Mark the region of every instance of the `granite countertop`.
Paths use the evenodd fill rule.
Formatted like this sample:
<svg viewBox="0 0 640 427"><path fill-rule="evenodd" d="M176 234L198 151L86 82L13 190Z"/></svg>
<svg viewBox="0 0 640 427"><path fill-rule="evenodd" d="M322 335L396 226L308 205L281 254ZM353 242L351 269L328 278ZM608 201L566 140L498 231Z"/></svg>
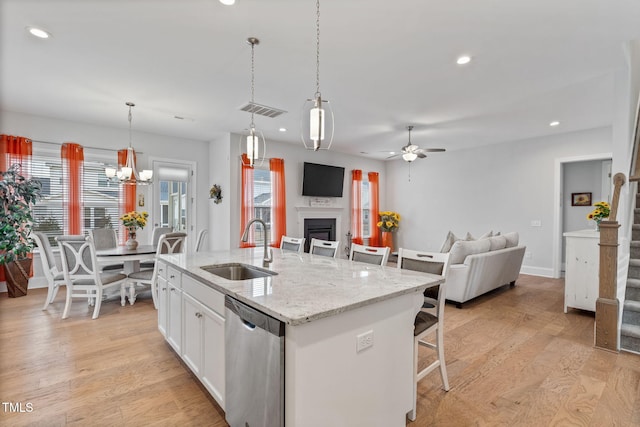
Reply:
<svg viewBox="0 0 640 427"><path fill-rule="evenodd" d="M250 305L290 325L298 325L408 293L422 292L428 286L433 286L442 282L441 276L390 267L384 267L315 255L301 254L273 248L273 262L266 268L279 274L263 278L233 281L211 274L199 267L203 266L238 262L262 268L263 248L249 248L226 251L163 255L162 258L187 274L206 283L213 288Z"/></svg>

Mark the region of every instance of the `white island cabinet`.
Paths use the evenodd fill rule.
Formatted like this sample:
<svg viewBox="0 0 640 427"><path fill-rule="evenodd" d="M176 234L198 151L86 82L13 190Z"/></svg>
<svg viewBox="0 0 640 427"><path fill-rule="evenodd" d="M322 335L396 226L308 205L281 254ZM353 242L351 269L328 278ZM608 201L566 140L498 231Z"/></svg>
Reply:
<svg viewBox="0 0 640 427"><path fill-rule="evenodd" d="M564 233L566 248L565 263L565 289L564 310L566 314L569 307L576 308L595 312L595 308L599 290L599 243L600 233L594 230L581 230Z"/></svg>
<svg viewBox="0 0 640 427"><path fill-rule="evenodd" d="M285 327L284 347L284 418L286 426L349 426L360 425L390 427L406 425L406 414L412 409L413 355L413 321L423 302L423 289L441 283L439 276L312 255L274 251L273 262L266 268L278 274L264 278L241 280L228 280L209 273L199 267L215 264L240 263L262 267L262 249L240 249L231 251L162 255L161 259L182 274L182 346L179 354L224 410L225 405L224 296L228 295L284 323ZM169 308L166 302L159 310ZM159 313L159 322L165 318Z"/></svg>

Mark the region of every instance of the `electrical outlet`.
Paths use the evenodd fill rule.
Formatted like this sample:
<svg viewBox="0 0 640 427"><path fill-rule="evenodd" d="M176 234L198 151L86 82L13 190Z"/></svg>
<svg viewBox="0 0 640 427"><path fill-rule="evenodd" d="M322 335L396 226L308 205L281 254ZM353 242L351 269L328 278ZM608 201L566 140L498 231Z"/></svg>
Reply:
<svg viewBox="0 0 640 427"><path fill-rule="evenodd" d="M541 220L532 220L531 222L531 226L534 227L541 227Z"/></svg>
<svg viewBox="0 0 640 427"><path fill-rule="evenodd" d="M532 253L528 251L526 251L525 254L525 259L532 259Z"/></svg>
<svg viewBox="0 0 640 427"><path fill-rule="evenodd" d="M356 352L360 352L372 346L373 344L373 331L371 330L358 335L357 336L357 341Z"/></svg>

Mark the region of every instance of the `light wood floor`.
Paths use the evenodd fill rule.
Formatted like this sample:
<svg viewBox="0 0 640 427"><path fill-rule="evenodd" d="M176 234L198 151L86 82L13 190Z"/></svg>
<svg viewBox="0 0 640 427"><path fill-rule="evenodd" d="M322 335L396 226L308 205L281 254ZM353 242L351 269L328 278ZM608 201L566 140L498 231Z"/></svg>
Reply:
<svg viewBox="0 0 640 427"><path fill-rule="evenodd" d="M505 287L468 303L461 311L448 304L446 308L445 346L451 391L441 391L439 374L435 371L419 383L418 419L409 426L568 426L640 426L640 356L626 353L615 354L593 348L593 314L575 310L563 314L563 281L522 275L515 288ZM141 426L146 425L225 426L224 414L161 337L156 326L156 313L149 298L138 300L134 306L120 307L118 300L105 302L98 320L91 320L91 312L82 301L75 302L69 319L60 320L64 297L62 292L46 312L40 309L46 293L36 288L25 297L12 299L0 293L0 399L5 402L32 404L32 412L10 412L4 403L0 409L0 426ZM423 364L429 361L425 350Z"/></svg>

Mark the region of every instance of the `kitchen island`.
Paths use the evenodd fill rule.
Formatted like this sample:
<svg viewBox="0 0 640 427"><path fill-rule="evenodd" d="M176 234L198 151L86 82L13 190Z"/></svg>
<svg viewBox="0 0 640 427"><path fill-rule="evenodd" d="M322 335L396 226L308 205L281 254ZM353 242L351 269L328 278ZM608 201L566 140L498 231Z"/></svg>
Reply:
<svg viewBox="0 0 640 427"><path fill-rule="evenodd" d="M405 414L412 409L413 321L422 304L424 288L442 283L439 276L306 254L301 254L273 249L273 262L266 268L278 274L262 278L243 280L228 280L205 271L200 267L231 263L239 263L262 267L263 249L239 249L230 251L189 254L163 255L159 265L159 327L169 342L224 409L225 405L224 376L224 336L220 331L220 325L224 325L224 295L228 295L284 323L285 420L286 426L405 426ZM194 343L193 335L197 325L189 325L191 312L205 328L207 316L212 319L211 326L202 338L206 343ZM188 308L195 303L197 310ZM178 299L188 302L178 304Z"/></svg>

